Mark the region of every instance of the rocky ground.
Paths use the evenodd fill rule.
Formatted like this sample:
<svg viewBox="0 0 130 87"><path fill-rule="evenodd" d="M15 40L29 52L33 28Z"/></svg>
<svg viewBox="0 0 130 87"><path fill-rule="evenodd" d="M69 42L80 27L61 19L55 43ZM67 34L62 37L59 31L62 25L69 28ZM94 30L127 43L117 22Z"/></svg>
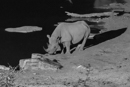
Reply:
<svg viewBox="0 0 130 87"><path fill-rule="evenodd" d="M35 54L34 53L33 58L30 58L28 64L26 61L26 64L18 71L15 70L15 68L8 69L4 65L5 69L1 67L1 80L0 78L1 87L129 87L130 80L129 63L129 43L124 44L126 45L119 43L121 44L114 45L116 44L111 44L111 47L105 44L102 44L102 48L100 45L92 49L87 50L87 48L85 52L79 53L82 55L75 55L77 56L72 55L66 56L62 54L63 55L52 56L47 56L40 54ZM53 57L57 57L60 56L64 57L64 58L60 59L61 57L57 61L52 58ZM69 59L63 59L66 57L69 57ZM108 41L107 43L111 43L113 43ZM48 61L46 58L48 57ZM118 39L122 37L117 38Z"/></svg>

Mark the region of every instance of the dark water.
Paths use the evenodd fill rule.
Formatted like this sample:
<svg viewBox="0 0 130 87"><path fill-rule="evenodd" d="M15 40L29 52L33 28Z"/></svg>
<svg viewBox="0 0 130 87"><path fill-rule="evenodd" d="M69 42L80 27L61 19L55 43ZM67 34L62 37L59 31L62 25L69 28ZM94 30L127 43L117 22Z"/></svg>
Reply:
<svg viewBox="0 0 130 87"><path fill-rule="evenodd" d="M17 66L15 65L19 64L19 60L22 59L30 58L32 53L40 53L44 54L46 52L43 50L43 46L46 47L48 46L46 45L48 40L46 36L47 34L51 34L52 32L55 28L54 24L57 24L57 22L65 21L68 17L66 15L64 11L68 10L70 9L71 11L74 10L74 6L69 5L69 3L64 0L61 3L61 0L54 1L52 0L46 0L38 1L38 2L26 0L26 2L24 1L17 1L11 0L13 1L3 2L1 0L0 5L0 56L1 60L0 61L0 65L4 65L8 66L8 63L13 66ZM42 29L42 31L33 32L24 34L22 33L18 33L8 32L4 30L8 28L14 28L21 27L23 26L34 26L41 27ZM65 7L61 9L60 6ZM70 8L71 7L73 8Z"/></svg>
<svg viewBox="0 0 130 87"><path fill-rule="evenodd" d="M0 34L0 40L1 38L0 45L0 55L1 61L0 59L0 64L11 63L11 65L14 64L18 63L19 59L23 59L32 57L31 56L31 53L44 53L43 46L45 46L47 41L47 37L46 39L45 36L46 32L42 31L41 32L37 32L30 34L32 33L28 34L20 34L12 33L1 31Z"/></svg>
<svg viewBox="0 0 130 87"><path fill-rule="evenodd" d="M34 53L40 53L44 54L46 52L43 49L43 45L46 49L47 47L48 40L46 36L47 34L51 34L55 28L54 24L56 24L59 19L59 17L55 16L50 16L44 17L46 16L35 17L29 16L27 15L26 17L20 16L22 17L12 17L14 18L9 17L5 18L4 16L5 19L0 21L1 22L0 27L0 59L1 57L0 64L3 65L7 65L7 63L8 63L13 66L16 66L18 64L20 59L22 59L31 58L31 54ZM42 30L41 31L37 31L28 33L22 33L12 32L4 31L9 28L21 27L23 26L36 26L42 28ZM62 20L65 19L61 17L61 18Z"/></svg>
<svg viewBox="0 0 130 87"><path fill-rule="evenodd" d="M47 34L51 34L52 32L55 28L54 24L57 24L57 22L63 22L69 18L65 13L65 11L82 14L86 13L87 14L96 12L96 13L100 12L101 13L103 11L96 9L94 9L94 1L96 0L78 0L73 2L73 4L68 3L67 0L51 0L33 1L25 0L27 1L16 1L12 0L10 1L6 1L4 2L0 1L0 56L1 60L0 61L0 65L4 65L8 66L7 62L8 63L13 66L17 66L15 65L19 64L19 60L22 59L30 58L32 53L40 53L44 54L46 52L43 50L43 46L46 47L47 47L46 43L47 45L48 40L46 36ZM17 33L9 32L5 31L5 29L10 28L14 28L21 27L23 26L36 26L42 28L42 31L38 31L24 34L25 33Z"/></svg>
<svg viewBox="0 0 130 87"><path fill-rule="evenodd" d="M45 6L39 6L38 8L38 5L34 4L35 6L29 4L28 2L22 6L22 4L18 4L11 2L7 2L10 3L5 5L8 7L3 7L2 11L1 9L0 20L0 60L0 65L4 65L8 66L8 63L13 66L17 66L15 65L19 64L19 60L22 59L31 58L31 54L34 53L40 53L44 54L46 52L43 50L43 46L46 47L48 46L46 45L48 40L46 36L47 34L51 34L55 27L53 26L59 21L63 21L65 18L64 14L60 16L56 16L55 11L51 13L51 11L45 11L47 10L51 10L51 8L49 8L45 10ZM23 26L34 26L41 27L42 29L42 31L33 32L24 34L25 33L17 33L9 32L5 31L5 29L10 28L22 27ZM57 13L59 15L63 13ZM0 9L2 7L1 5ZM58 12L57 9L56 11ZM54 12L54 16L53 14ZM15 4L17 5L14 5Z"/></svg>

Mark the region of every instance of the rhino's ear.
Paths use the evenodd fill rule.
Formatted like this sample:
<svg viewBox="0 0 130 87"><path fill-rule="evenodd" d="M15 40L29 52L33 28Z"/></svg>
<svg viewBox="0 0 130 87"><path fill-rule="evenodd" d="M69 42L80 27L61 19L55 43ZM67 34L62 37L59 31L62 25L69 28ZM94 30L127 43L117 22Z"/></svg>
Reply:
<svg viewBox="0 0 130 87"><path fill-rule="evenodd" d="M50 35L47 35L47 38L50 39Z"/></svg>
<svg viewBox="0 0 130 87"><path fill-rule="evenodd" d="M48 40L49 38L49 43L51 43L51 39L50 35L47 35Z"/></svg>

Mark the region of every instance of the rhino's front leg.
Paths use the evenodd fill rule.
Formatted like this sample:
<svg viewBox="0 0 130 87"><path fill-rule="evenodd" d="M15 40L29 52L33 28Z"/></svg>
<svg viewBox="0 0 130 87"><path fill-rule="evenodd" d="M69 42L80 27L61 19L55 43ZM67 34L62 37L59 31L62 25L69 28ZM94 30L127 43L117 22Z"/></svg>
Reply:
<svg viewBox="0 0 130 87"><path fill-rule="evenodd" d="M66 54L70 54L70 41L66 41L65 43L64 41L64 46L66 49Z"/></svg>

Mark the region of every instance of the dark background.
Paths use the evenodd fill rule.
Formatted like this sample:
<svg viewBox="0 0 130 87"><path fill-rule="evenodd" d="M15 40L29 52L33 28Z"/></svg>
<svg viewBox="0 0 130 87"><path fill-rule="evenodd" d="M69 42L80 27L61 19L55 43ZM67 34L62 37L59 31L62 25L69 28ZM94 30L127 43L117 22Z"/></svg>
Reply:
<svg viewBox="0 0 130 87"><path fill-rule="evenodd" d="M48 41L46 34L51 34L52 32L55 28L54 24L57 24L57 22L65 21L68 17L65 13L64 11L66 11L76 13L85 14L98 12L102 12L102 10L101 9L97 9L93 8L96 6L97 7L101 5L105 2L99 3L102 0L97 0L97 2L94 1L96 0L72 0L73 2L73 4L66 0L41 0L43 1L37 0L36 1L30 0L32 1L26 0L27 1L21 0L15 0L17 1L11 0L1 0L0 3L0 65L8 65L8 63L13 66L15 66L19 64L19 60L22 59L31 58L31 54L34 53L40 53L44 54L46 52L43 50L43 46L46 47L48 46L46 45ZM25 33L14 33L5 31L5 29L9 28L13 28L20 27L23 26L37 26L42 28L42 31L33 32L24 34Z"/></svg>

